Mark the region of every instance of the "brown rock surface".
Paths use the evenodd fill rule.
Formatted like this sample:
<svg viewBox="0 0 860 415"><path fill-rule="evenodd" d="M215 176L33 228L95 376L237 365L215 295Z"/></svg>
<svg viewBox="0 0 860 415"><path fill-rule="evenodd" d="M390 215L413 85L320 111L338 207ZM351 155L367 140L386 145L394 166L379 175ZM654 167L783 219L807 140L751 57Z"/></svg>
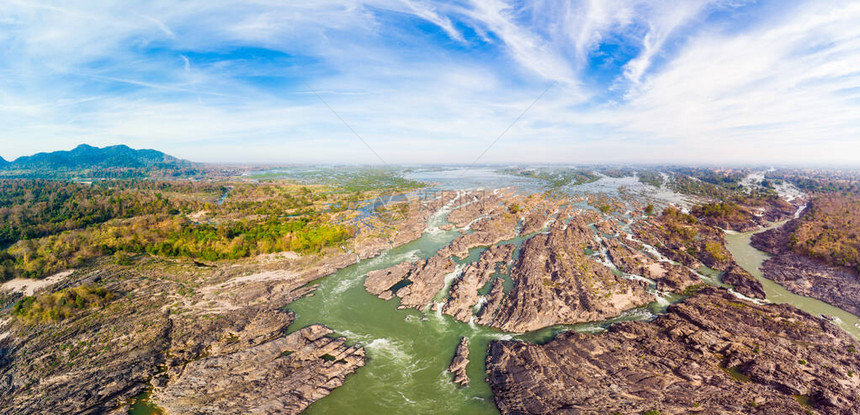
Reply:
<svg viewBox="0 0 860 415"><path fill-rule="evenodd" d="M655 281L657 290L680 293L690 286L702 283L701 279L684 266L655 260L641 251L627 246L631 241L626 240L622 241L618 238L604 239L610 259L621 271L645 277Z"/></svg>
<svg viewBox="0 0 860 415"><path fill-rule="evenodd" d="M507 264L511 259L515 246L508 244L504 245L495 245L484 251L478 261L468 266L462 271L461 276L452 283L449 298L442 310L443 313L448 314L460 321L467 322L472 318L474 307L478 304L479 298L478 291L489 282L497 264Z"/></svg>
<svg viewBox="0 0 860 415"><path fill-rule="evenodd" d="M690 413L728 413L801 414L808 410L825 414L847 414L860 412L860 358L855 351L860 344L832 323L809 315L789 305L758 305L739 300L723 289L706 288L699 294L678 305L671 306L666 314L651 322L632 322L616 324L606 333L597 335L568 332L541 346L518 341L496 341L491 344L487 364L488 379L501 413L566 414L595 413L642 413L653 410L663 414Z"/></svg>
<svg viewBox="0 0 860 415"><path fill-rule="evenodd" d="M469 339L463 336L460 341L456 350L454 358L448 368L448 370L453 376L453 382L461 386L466 386L471 382L466 372L466 369L469 362L468 356L469 356Z"/></svg>
<svg viewBox="0 0 860 415"><path fill-rule="evenodd" d="M364 285L367 291L386 300L392 298L393 294L390 290L394 285L406 278L413 266L410 261L405 261L397 265L388 268L369 272L364 282Z"/></svg>
<svg viewBox="0 0 860 415"><path fill-rule="evenodd" d="M528 212L523 219L520 234L527 235L536 232L544 228L546 224L556 216L560 209L561 200L550 200L540 199L533 196L527 200L528 204Z"/></svg>
<svg viewBox="0 0 860 415"><path fill-rule="evenodd" d="M499 242L516 237L517 216L504 210L492 216L480 219L471 225L473 232L459 237L452 242L449 246L440 251L440 255L445 256L455 255L461 258L467 256L470 249L482 246L490 246Z"/></svg>
<svg viewBox="0 0 860 415"><path fill-rule="evenodd" d="M333 332L321 325L313 325L288 335L230 353L207 357L189 362L177 376L171 378L164 387L156 389L154 396L157 403L172 413L199 414L244 413L299 413L315 401L329 394L331 390L341 385L347 375L364 365L365 357L363 348L346 346L344 340L326 337Z"/></svg>
<svg viewBox="0 0 860 415"><path fill-rule="evenodd" d="M497 191L486 191L460 192L453 202L453 207L451 212L447 216L447 221L459 228L465 227L476 219L494 212L498 212L503 205L504 200L510 198L513 194L512 190L505 189Z"/></svg>
<svg viewBox="0 0 860 415"><path fill-rule="evenodd" d="M433 302L434 297L444 288L445 284L444 280L445 276L455 270L456 265L450 258L442 257L437 255L426 260L418 261L411 270L409 278L410 284L398 290L395 294L401 298L401 305L420 309Z"/></svg>
<svg viewBox="0 0 860 415"><path fill-rule="evenodd" d="M682 265L677 265L665 262L657 262L652 264L649 270L649 277L655 281L657 290L679 293L682 293L688 288L695 285L702 284L701 278Z"/></svg>
<svg viewBox="0 0 860 415"><path fill-rule="evenodd" d="M724 232L720 229L697 222L696 218L690 215L684 214L674 208L667 208L660 216L638 221L632 226L638 238L656 248L660 253L673 260L693 269L697 269L703 264L713 269L723 271L734 265L734 261L731 255L725 247Z"/></svg>
<svg viewBox="0 0 860 415"><path fill-rule="evenodd" d="M517 262L511 272L514 287L493 317L493 326L511 332L524 332L559 324L571 324L579 322L601 320L616 316L625 310L650 302L654 299L638 284L612 274L609 269L585 255L584 248L593 240L594 234L588 227L584 216L574 216L567 225L556 221L549 234L539 234L524 242Z"/></svg>
<svg viewBox="0 0 860 415"><path fill-rule="evenodd" d="M766 299L766 294L762 285L757 279L744 269L738 266L732 266L727 271L722 274L721 279L723 283L732 285L735 291L745 296L753 298L762 299Z"/></svg>
<svg viewBox="0 0 860 415"><path fill-rule="evenodd" d="M498 279L494 279L489 293L487 296L487 301L484 305L478 312L476 322L481 325L490 326L504 299L505 299L504 284L502 280L497 278Z"/></svg>
<svg viewBox="0 0 860 415"><path fill-rule="evenodd" d="M448 257L437 255L425 260L420 260L414 263L404 262L389 268L370 272L365 280L365 286L368 291L386 300L392 298L392 294L401 298L401 306L420 309L432 303L433 299L445 286L445 276L455 271L456 263ZM395 285L405 281L395 293L391 291Z"/></svg>

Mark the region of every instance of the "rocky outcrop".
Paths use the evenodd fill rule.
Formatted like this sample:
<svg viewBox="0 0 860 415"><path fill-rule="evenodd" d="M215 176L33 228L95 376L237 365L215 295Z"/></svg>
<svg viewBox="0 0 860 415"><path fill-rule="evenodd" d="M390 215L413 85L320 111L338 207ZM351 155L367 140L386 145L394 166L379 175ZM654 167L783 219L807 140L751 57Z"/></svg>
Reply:
<svg viewBox="0 0 860 415"><path fill-rule="evenodd" d="M405 261L397 265L384 269L372 271L367 274L364 285L368 292L386 300L393 298L394 294L391 290L395 285L405 279L414 265L409 261Z"/></svg>
<svg viewBox="0 0 860 415"><path fill-rule="evenodd" d="M448 370L453 376L453 382L461 386L468 386L470 380L466 372L466 369L469 362L468 356L469 356L469 339L463 336L460 341L456 350L454 358L448 368Z"/></svg>
<svg viewBox="0 0 860 415"><path fill-rule="evenodd" d="M612 274L610 270L587 256L584 249L593 241L594 234L588 227L584 217L575 216L566 224L556 221L549 234L539 234L522 243L519 258L511 272L513 288L501 304L492 319L492 326L511 332L524 332L559 324L571 324L580 322L601 320L619 315L622 311L648 303L654 299L638 284Z"/></svg>
<svg viewBox="0 0 860 415"><path fill-rule="evenodd" d="M761 268L764 277L776 282L795 294L816 298L860 317L860 273L850 268L831 265L799 254L789 248L791 236L801 220L793 220L781 227L755 234L751 237L751 246L775 255L764 262Z"/></svg>
<svg viewBox="0 0 860 415"><path fill-rule="evenodd" d="M739 232L744 232L753 231L767 225L772 222L784 220L792 217L797 210L797 206L778 198L764 199L755 200L756 203L749 205L739 205L733 203L725 206L731 206L731 214L727 215L697 215L697 217L702 224ZM698 213L696 207L693 214ZM700 206L698 210L702 210Z"/></svg>
<svg viewBox="0 0 860 415"><path fill-rule="evenodd" d="M0 414L47 413L102 413L114 408L123 400L138 393L163 361L163 353L170 345L169 337L172 326L168 313L158 309L163 303L161 299L131 294L117 299L104 308L85 310L62 321L49 324L24 325L14 321L0 331L10 331L0 342ZM115 281L106 276L79 270L68 284L79 284L83 278L103 286L116 293L129 292L132 288L157 292L171 287L160 280Z"/></svg>
<svg viewBox="0 0 860 415"><path fill-rule="evenodd" d="M368 291L386 300L391 298L395 295L401 298L401 306L420 309L432 303L435 297L445 286L445 276L455 271L456 265L449 257L437 255L425 260L420 260L414 263L404 262L389 268L368 273L365 285Z"/></svg>
<svg viewBox="0 0 860 415"><path fill-rule="evenodd" d="M566 332L542 346L518 341L496 341L491 344L487 364L488 379L501 412L507 414L646 413L761 413L774 414L805 413L846 414L860 412L860 359L856 352L860 344L832 323L809 315L789 305L759 305L739 300L723 289L705 288L697 295L678 305L670 306L666 314L651 322L621 322L600 335Z"/></svg>
<svg viewBox="0 0 860 415"><path fill-rule="evenodd" d="M788 252L774 257L765 261L761 269L765 278L773 280L795 294L815 298L835 306L860 317L860 275L855 271L842 267L830 266L792 252Z"/></svg>
<svg viewBox="0 0 860 415"><path fill-rule="evenodd" d="M682 293L688 288L702 283L701 278L682 265L678 265L666 262L656 262L649 266L647 277L653 279L655 282L657 290L667 292Z"/></svg>
<svg viewBox="0 0 860 415"><path fill-rule="evenodd" d="M189 362L177 376L171 378L166 385L155 390L154 401L172 413L197 414L248 413L299 413L315 401L329 394L331 390L341 385L347 375L365 364L364 348L354 346L345 346L343 338L333 339L328 336L333 332L324 326L313 325L291 334L230 353L212 356Z"/></svg>
<svg viewBox="0 0 860 415"><path fill-rule="evenodd" d="M662 215L633 223L633 228L637 237L641 240L656 248L661 254L692 269L696 269L704 265L716 270L723 271L734 265L734 259L725 247L724 232L720 229L697 222L696 218L690 215L684 214L673 208L667 208Z"/></svg>
<svg viewBox="0 0 860 415"><path fill-rule="evenodd" d="M539 202L535 196L528 198L528 213L523 217L520 233L525 236L541 230L559 213L561 200L549 200L541 199Z"/></svg>
<svg viewBox="0 0 860 415"><path fill-rule="evenodd" d="M751 274L739 266L736 265L731 267L721 275L721 279L723 283L732 285L735 291L747 297L759 299L766 299L766 294L763 285Z"/></svg>
<svg viewBox="0 0 860 415"><path fill-rule="evenodd" d="M680 293L691 286L702 283L701 279L687 268L683 266L656 260L639 249L635 249L628 246L629 240L623 243L617 238L605 239L608 254L611 260L621 271L641 276L655 281L657 290Z"/></svg>
<svg viewBox="0 0 860 415"><path fill-rule="evenodd" d="M49 324L26 325L13 319L0 338L0 402L0 413L105 413L115 410L123 412L130 399L152 385L156 386L151 399L157 401L164 388L181 378L193 383L186 370L198 362L217 357L226 361L242 360L267 349L266 344L278 344L294 317L279 308L314 290L307 285L306 274L286 269L273 269L283 264L235 264L204 273L193 263L148 259L139 267L122 267L104 261L80 270L53 289L59 289L84 283L97 285L119 295L104 307L83 310L61 321ZM323 377L303 379L303 383L282 383L284 400L277 404L289 408L297 408L323 396L324 391L337 385L342 375L323 368ZM307 354L330 339L324 337L306 346ZM231 376L228 370L216 376L211 366L207 377ZM221 407L230 406L210 396L212 404ZM340 259L328 256L331 265ZM321 261L312 267L322 267L327 261Z"/></svg>
<svg viewBox="0 0 860 415"><path fill-rule="evenodd" d="M538 234L523 242L518 260L508 276L499 275L494 278L497 265L511 262L515 247L510 244L497 245L497 234L479 226L473 234L492 245L475 262L467 265L455 276L441 311L463 322L471 321L512 332L526 332L554 325L600 320L617 316L625 310L646 304L654 299L645 290L642 284L614 275L609 269L586 254L586 248L595 246L594 233L588 225L596 216L589 214L575 214L569 218L554 222L548 234ZM430 304L445 287L445 277L455 271L455 262L448 257L446 251L456 251L456 242L435 256L412 264L405 262L386 269L369 273L364 283L368 291L385 299L395 295L401 298L401 306L422 309ZM506 293L504 278L510 278L512 288ZM489 294L481 294L489 283Z"/></svg>
<svg viewBox="0 0 860 415"><path fill-rule="evenodd" d="M410 284L398 290L395 294L401 298L401 306L420 309L433 302L434 298L445 286L445 276L455 271L456 264L449 258L436 255L427 260L418 261L413 267L408 278Z"/></svg>
<svg viewBox="0 0 860 415"><path fill-rule="evenodd" d="M448 222L459 228L464 228L477 219L486 216L505 210L504 201L512 197L514 193L511 189L501 189L493 191L454 192L444 192L443 195L449 195L449 201L453 204L451 212L447 216ZM456 196L451 199L450 194L455 194Z"/></svg>
<svg viewBox="0 0 860 415"><path fill-rule="evenodd" d="M476 317L476 322L481 325L490 326L504 299L505 300L504 283L501 279L497 278L493 280L491 288L486 300L486 303L479 310Z"/></svg>
<svg viewBox="0 0 860 415"><path fill-rule="evenodd" d="M461 258L467 256L470 249L482 246L489 246L516 237L517 216L506 211L503 211L493 216L486 217L478 220L471 226L473 231L457 238L448 246L438 253L442 256L448 256L453 255Z"/></svg>
<svg viewBox="0 0 860 415"><path fill-rule="evenodd" d="M474 310L480 299L478 292L489 282L498 264L506 265L511 259L515 246L507 244L505 245L494 245L482 253L478 261L469 265L462 271L461 276L452 283L448 300L443 307L442 312L449 315L462 322L468 322L472 319Z"/></svg>

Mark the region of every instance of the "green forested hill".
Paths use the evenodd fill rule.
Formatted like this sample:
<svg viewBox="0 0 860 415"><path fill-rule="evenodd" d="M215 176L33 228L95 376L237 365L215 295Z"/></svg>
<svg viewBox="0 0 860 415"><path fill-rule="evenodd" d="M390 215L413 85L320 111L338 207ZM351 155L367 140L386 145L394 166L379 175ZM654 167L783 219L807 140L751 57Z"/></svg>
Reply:
<svg viewBox="0 0 860 415"><path fill-rule="evenodd" d="M111 146L102 148L82 144L72 150L37 153L31 156L23 156L11 162L0 162L3 177L11 177L50 178L76 176L99 178L125 178L155 175L162 176L173 176L193 173L195 164L155 150L137 150L124 145Z"/></svg>

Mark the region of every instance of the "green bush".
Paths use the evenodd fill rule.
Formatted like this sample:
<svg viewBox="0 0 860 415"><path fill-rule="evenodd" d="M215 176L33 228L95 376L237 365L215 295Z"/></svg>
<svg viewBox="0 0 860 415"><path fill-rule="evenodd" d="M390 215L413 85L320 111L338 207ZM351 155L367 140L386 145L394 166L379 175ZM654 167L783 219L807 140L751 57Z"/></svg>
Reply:
<svg viewBox="0 0 860 415"><path fill-rule="evenodd" d="M97 287L90 285L83 285L73 288L67 288L53 293L24 297L15 304L12 309L12 316L30 324L50 323L66 319L79 312L88 309L102 307L114 299L116 295L102 287Z"/></svg>

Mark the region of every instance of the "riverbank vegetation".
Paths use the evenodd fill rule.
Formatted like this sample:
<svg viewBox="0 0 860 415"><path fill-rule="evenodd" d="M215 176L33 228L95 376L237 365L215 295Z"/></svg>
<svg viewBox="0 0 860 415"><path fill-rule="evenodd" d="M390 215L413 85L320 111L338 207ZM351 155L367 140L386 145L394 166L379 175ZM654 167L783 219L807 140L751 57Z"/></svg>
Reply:
<svg viewBox="0 0 860 415"><path fill-rule="evenodd" d="M860 271L860 196L847 196L831 194L819 196L813 199L790 238L789 246L796 252L809 257L823 261L829 264L848 267Z"/></svg>
<svg viewBox="0 0 860 415"><path fill-rule="evenodd" d="M315 254L342 243L354 235L355 229L347 223L333 220L359 205L357 201L369 197L363 193L345 193L320 185L304 185L283 181L248 182L134 181L114 181L89 184L41 180L0 180L0 229L0 281L17 277L40 278L65 269L80 266L98 256L113 255L127 263L130 256L142 254L210 261L233 260L260 254L289 251L305 254Z"/></svg>
<svg viewBox="0 0 860 415"><path fill-rule="evenodd" d="M33 180L0 180L0 247L17 241L38 238L105 222L118 218L127 218L144 215L164 215L188 212L203 205L202 200L214 197L220 192L219 187L214 184L186 182L162 182L135 180L100 182L90 184L37 179Z"/></svg>

